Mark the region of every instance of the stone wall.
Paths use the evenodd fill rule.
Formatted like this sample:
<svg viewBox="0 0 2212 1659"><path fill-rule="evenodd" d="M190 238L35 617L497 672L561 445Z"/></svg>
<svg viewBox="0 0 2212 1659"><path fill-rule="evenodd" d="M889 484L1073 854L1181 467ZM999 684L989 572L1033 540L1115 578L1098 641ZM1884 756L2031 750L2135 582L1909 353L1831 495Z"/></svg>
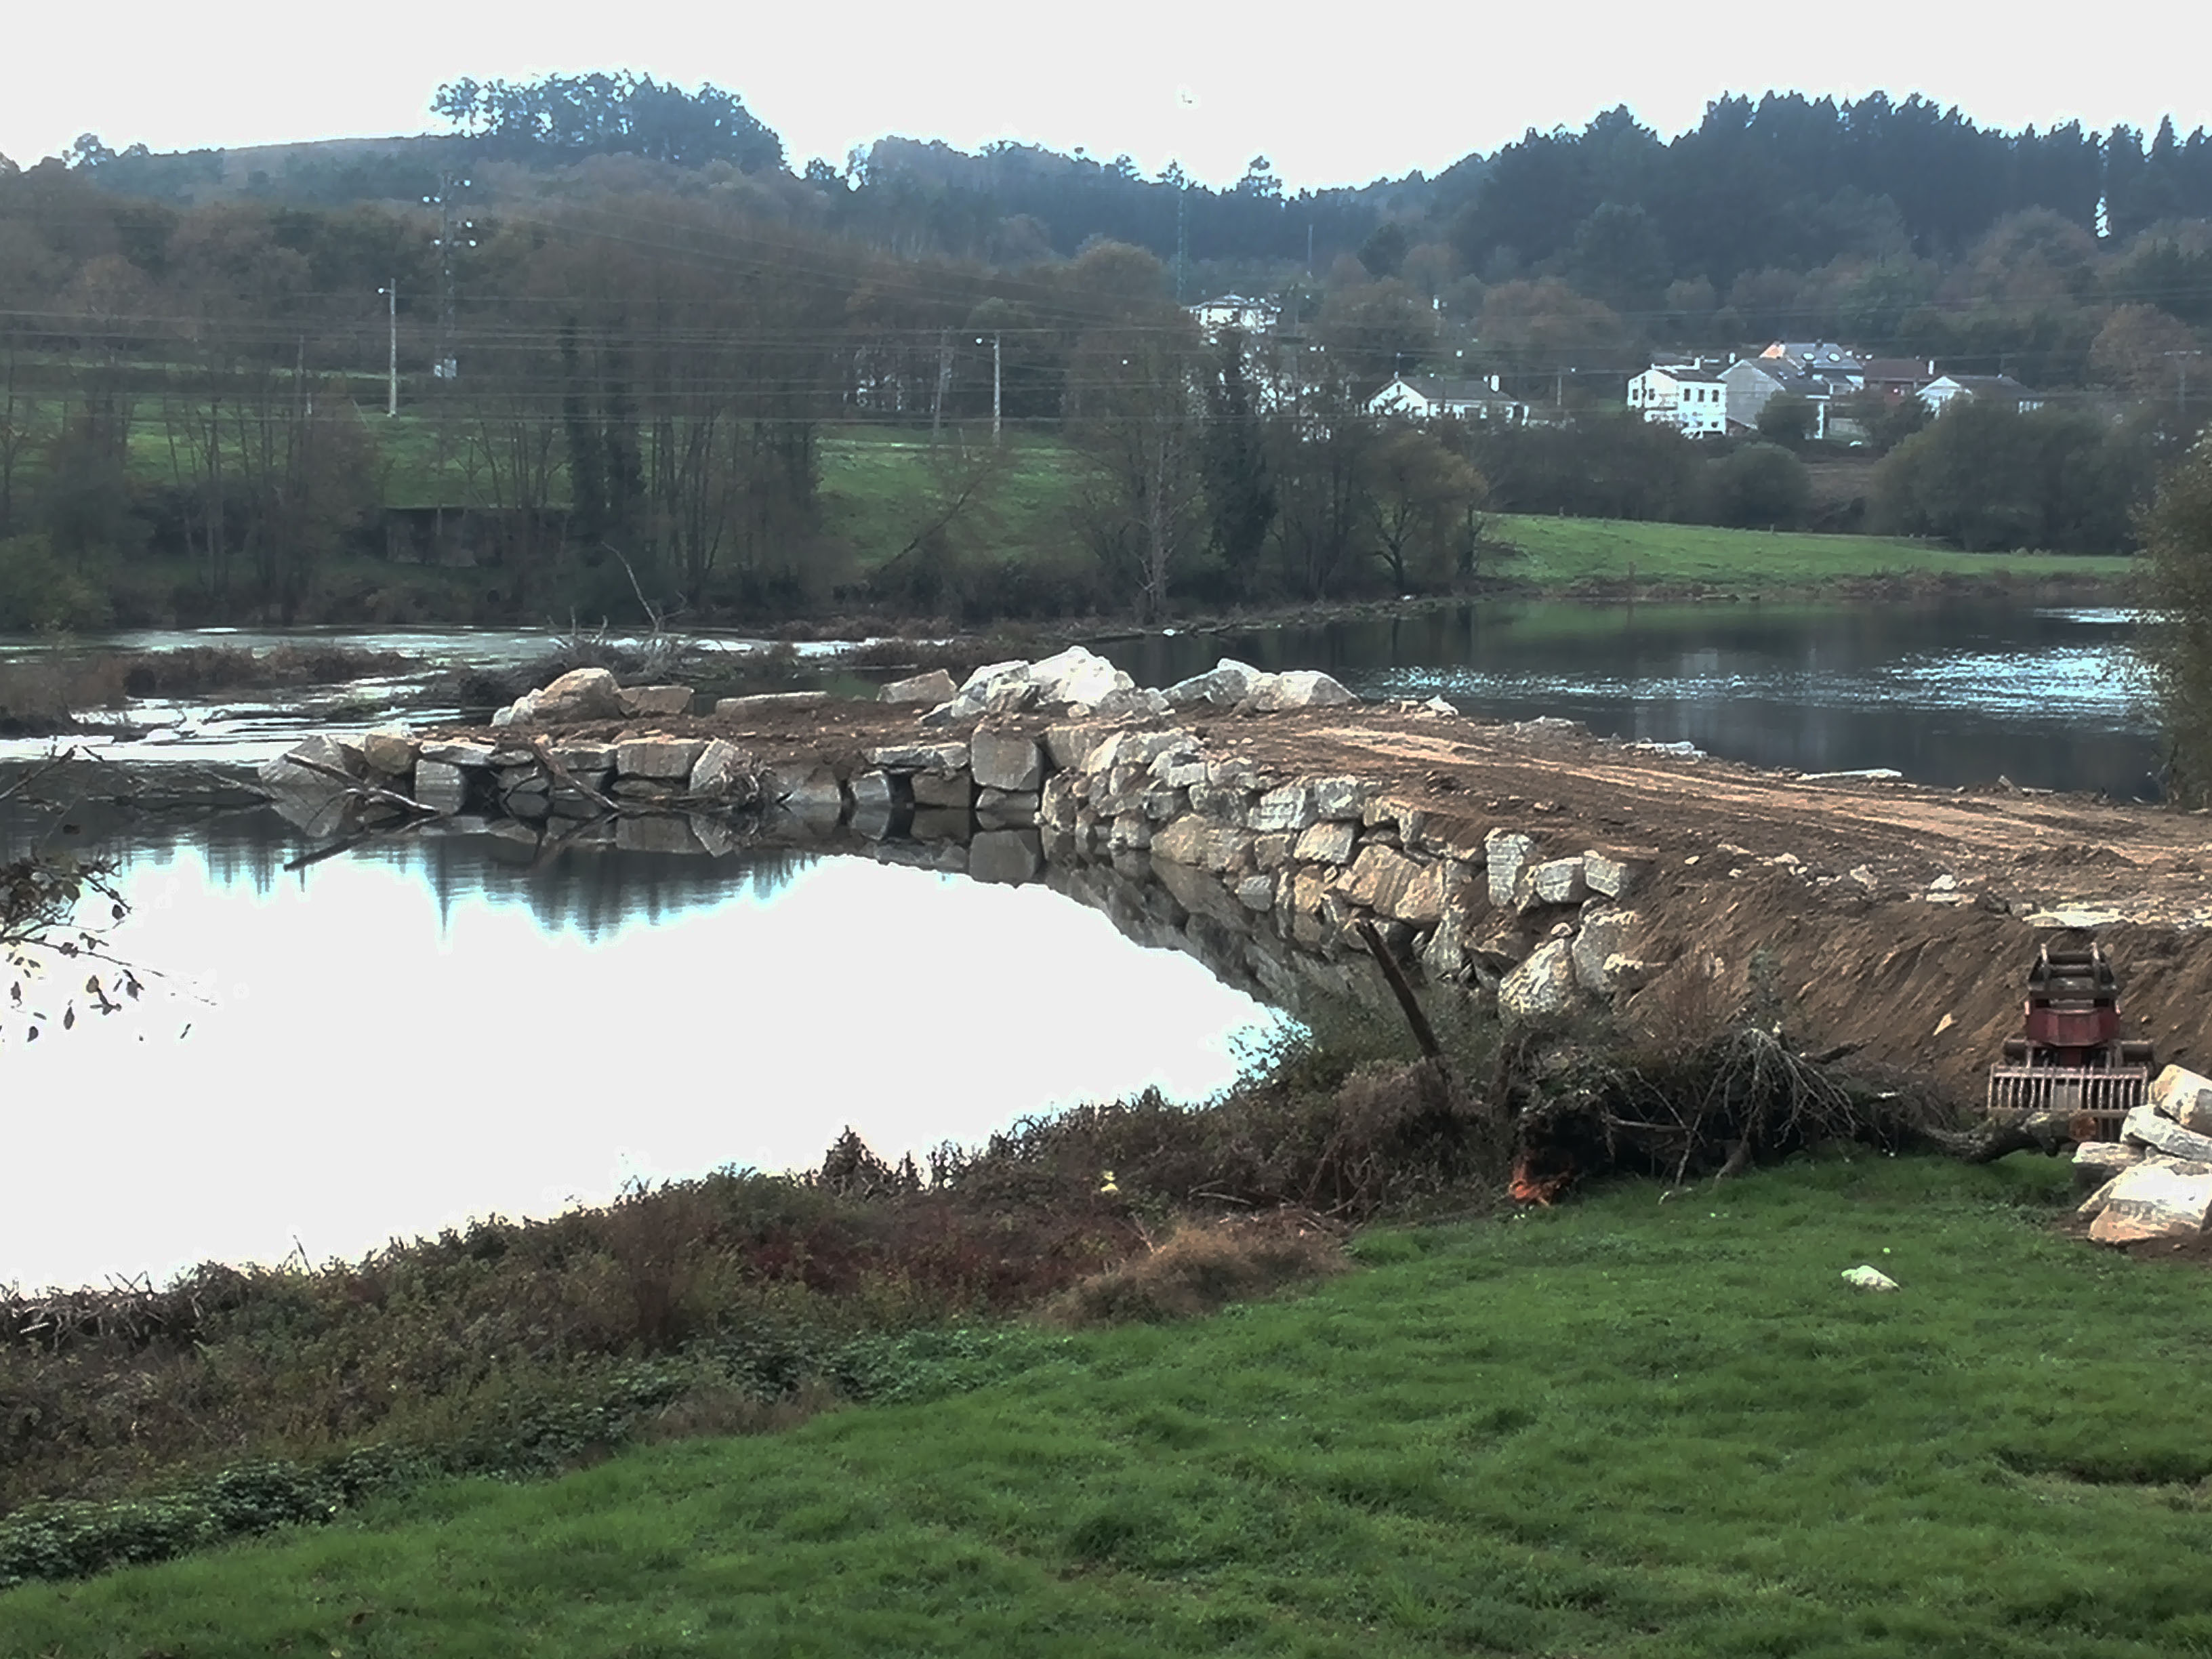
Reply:
<svg viewBox="0 0 2212 1659"><path fill-rule="evenodd" d="M1325 675L1267 676L1232 662L1164 692L1139 690L1079 649L1040 664L994 664L921 715L915 738L874 748L842 775L823 764L779 771L720 738L642 732L591 743L531 728L579 698L574 675L522 701L489 738L438 741L387 727L351 740L317 737L263 771L296 820L378 803L407 805L457 827L553 842L717 854L751 844L816 845L835 838L883 858L1011 884L1040 880L1109 913L1133 938L1189 951L1226 981L1281 1004L1311 988L1341 996L1371 984L1358 925L1371 921L1395 953L1437 982L1493 994L1510 1018L1554 1018L1638 981L1640 920L1633 900L1651 873L1651 854L1638 848L1551 845L1539 829L1474 830L1467 819L1352 775L1282 775L1211 753L1189 729L1162 720L1159 708L1249 708L1348 699ZM939 696L949 683L941 674L889 689L887 702ZM1072 717L1040 725L1036 712L1046 695ZM619 695L610 684L583 688L586 707Z"/></svg>

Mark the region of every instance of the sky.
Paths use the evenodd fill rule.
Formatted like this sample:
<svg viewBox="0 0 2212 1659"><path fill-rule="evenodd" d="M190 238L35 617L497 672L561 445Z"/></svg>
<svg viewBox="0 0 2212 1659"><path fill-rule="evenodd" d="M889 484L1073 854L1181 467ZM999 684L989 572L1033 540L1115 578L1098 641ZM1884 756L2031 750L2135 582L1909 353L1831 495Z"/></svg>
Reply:
<svg viewBox="0 0 2212 1659"><path fill-rule="evenodd" d="M1079 9L1014 0L919 6L908 0L848 0L835 7L622 7L566 0L462 6L416 0L343 9L284 0L231 0L216 21L169 4L116 0L88 38L86 12L54 5L15 8L0 47L0 152L27 164L91 131L117 149L140 141L160 151L440 130L427 107L437 83L627 67L692 87L708 80L734 92L782 136L795 165L896 133L972 149L999 138L1133 158L1149 175L1176 157L1202 183L1228 185L1261 152L1292 191L1442 169L1465 155L1624 104L1664 134L1694 125L1714 96L1778 88L1852 96L1876 88L1957 104L1984 125L2154 124L2170 112L2182 131L2212 123L2212 85L2194 51L2138 49L2162 12L2174 28L2203 32L2185 0L2115 15L2113 46L2057 39L2024 12L1996 21L1985 0L1863 0L1848 9L1803 7L1707 13L1612 0L1506 8L1466 0L1408 0L1389 9L1205 7L1150 0Z"/></svg>

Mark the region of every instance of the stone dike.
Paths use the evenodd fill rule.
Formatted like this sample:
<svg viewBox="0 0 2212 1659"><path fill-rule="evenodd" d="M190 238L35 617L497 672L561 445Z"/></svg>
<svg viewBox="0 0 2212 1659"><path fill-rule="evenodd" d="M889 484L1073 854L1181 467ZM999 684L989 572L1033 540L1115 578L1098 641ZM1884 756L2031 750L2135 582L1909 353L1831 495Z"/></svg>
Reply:
<svg viewBox="0 0 2212 1659"><path fill-rule="evenodd" d="M989 664L957 684L940 671L884 688L880 697L911 723L899 740L765 760L735 738L702 732L689 687L620 687L603 671L578 671L499 711L486 731L419 733L399 726L309 739L263 769L261 780L282 810L313 835L333 838L393 828L491 836L547 851L597 847L717 857L754 845L845 850L1001 883L1041 882L1103 912L1139 943L1192 953L1227 982L1290 1006L1311 991L1369 1000L1381 989L1359 929L1370 924L1400 960L1434 981L1493 998L1509 1018L1552 1018L1638 981L1637 893L1654 866L1649 849L1599 845L1563 849L1513 829L1480 828L1432 799L1351 775L1316 775L1215 751L1200 729L1209 722L1357 702L1326 673L1268 674L1231 660L1170 688L1139 688L1103 659L1075 647L1044 661ZM768 718L835 717L829 697L805 693L721 701L707 725L737 734ZM1400 708L1442 720L1453 712L1439 702Z"/></svg>

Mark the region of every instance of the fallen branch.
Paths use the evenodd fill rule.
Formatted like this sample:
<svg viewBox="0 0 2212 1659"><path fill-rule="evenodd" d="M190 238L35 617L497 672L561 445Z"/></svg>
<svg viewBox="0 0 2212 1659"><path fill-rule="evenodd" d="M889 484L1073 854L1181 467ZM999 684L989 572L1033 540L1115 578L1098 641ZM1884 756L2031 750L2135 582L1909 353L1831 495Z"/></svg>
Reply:
<svg viewBox="0 0 2212 1659"><path fill-rule="evenodd" d="M542 765L556 783L564 785L599 806L608 816L620 815L621 808L606 796L578 780L552 752L546 737L540 735L532 738L531 748Z"/></svg>
<svg viewBox="0 0 2212 1659"><path fill-rule="evenodd" d="M1965 1161L1977 1164L1992 1162L2015 1151L2036 1150L2054 1157L2069 1146L2097 1138L2095 1121L2084 1115L2063 1110L2044 1110L2016 1119L1991 1119L1969 1130L1954 1131L1929 1128L1923 1132L1930 1146Z"/></svg>
<svg viewBox="0 0 2212 1659"><path fill-rule="evenodd" d="M291 753L283 757L289 763L321 775L338 784L344 792L426 818L451 816L442 809L428 806L411 797L356 778L341 769Z"/></svg>
<svg viewBox="0 0 2212 1659"><path fill-rule="evenodd" d="M1411 987L1379 933L1370 921L1362 919L1355 926L1394 993L1425 1058L1442 1063L1442 1048L1424 1012L1420 1008Z"/></svg>

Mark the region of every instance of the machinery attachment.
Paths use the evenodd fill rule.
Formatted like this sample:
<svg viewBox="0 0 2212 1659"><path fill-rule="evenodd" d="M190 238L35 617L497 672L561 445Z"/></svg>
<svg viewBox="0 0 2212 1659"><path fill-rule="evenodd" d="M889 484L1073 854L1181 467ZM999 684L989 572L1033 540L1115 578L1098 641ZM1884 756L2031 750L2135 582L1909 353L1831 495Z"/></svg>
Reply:
<svg viewBox="0 0 2212 1659"><path fill-rule="evenodd" d="M2118 1139L2121 1121L2147 1097L2154 1061L2152 1045L2120 1040L2119 982L2100 946L2093 943L2084 947L2042 947L2028 973L2022 1037L2006 1042L2002 1060L1990 1069L1987 1104L1990 1115L2011 1117L2055 1110L2087 1118L2094 1138Z"/></svg>

